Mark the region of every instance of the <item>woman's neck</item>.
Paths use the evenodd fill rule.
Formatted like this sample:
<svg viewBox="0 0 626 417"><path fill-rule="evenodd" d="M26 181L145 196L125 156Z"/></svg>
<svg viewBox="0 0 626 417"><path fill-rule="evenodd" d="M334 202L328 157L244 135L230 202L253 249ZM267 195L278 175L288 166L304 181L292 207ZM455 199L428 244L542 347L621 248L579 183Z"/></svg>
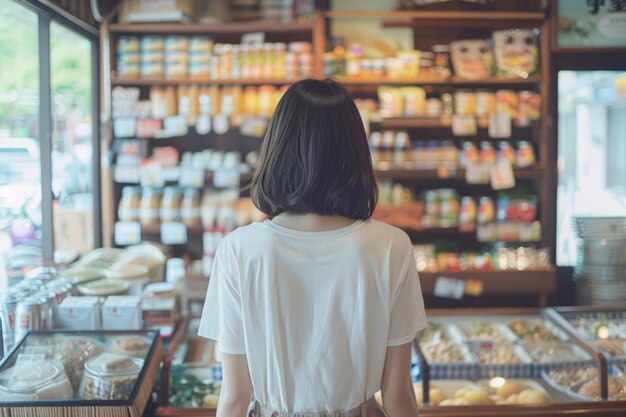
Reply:
<svg viewBox="0 0 626 417"><path fill-rule="evenodd" d="M346 227L354 223L354 219L341 216L323 216L315 214L298 214L282 213L279 215L274 217L271 221L278 225L291 229L303 231L329 231Z"/></svg>

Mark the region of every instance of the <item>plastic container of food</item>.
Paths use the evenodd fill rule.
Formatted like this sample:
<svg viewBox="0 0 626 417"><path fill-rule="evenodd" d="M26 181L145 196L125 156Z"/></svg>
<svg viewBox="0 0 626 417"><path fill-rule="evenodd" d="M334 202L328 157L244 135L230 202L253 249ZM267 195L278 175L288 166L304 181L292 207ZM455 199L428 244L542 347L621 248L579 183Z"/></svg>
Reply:
<svg viewBox="0 0 626 417"><path fill-rule="evenodd" d="M59 361L54 360L20 361L18 356L18 360L14 366L0 375L0 400L7 401L59 400L66 400L73 397L73 390L63 366Z"/></svg>
<svg viewBox="0 0 626 417"><path fill-rule="evenodd" d="M87 361L85 365L85 370L79 392L81 398L91 400L129 400L134 389L140 372L143 366L144 361L139 359L112 353L104 353Z"/></svg>

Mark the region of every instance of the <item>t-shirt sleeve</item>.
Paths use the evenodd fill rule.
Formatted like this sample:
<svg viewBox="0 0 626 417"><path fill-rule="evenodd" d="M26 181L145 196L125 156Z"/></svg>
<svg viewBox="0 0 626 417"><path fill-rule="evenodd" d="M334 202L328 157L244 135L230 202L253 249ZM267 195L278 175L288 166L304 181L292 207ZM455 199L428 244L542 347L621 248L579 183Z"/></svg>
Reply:
<svg viewBox="0 0 626 417"><path fill-rule="evenodd" d="M395 293L395 298L392 303L391 307L389 333L387 346L398 346L411 342L416 336L418 332L427 326L423 297L416 267L411 247L410 253L405 260L400 281Z"/></svg>
<svg viewBox="0 0 626 417"><path fill-rule="evenodd" d="M242 302L240 290L239 271L237 260L232 250L224 240L216 252L202 315L197 335L218 341L220 351L229 354L246 354L245 346L242 313Z"/></svg>

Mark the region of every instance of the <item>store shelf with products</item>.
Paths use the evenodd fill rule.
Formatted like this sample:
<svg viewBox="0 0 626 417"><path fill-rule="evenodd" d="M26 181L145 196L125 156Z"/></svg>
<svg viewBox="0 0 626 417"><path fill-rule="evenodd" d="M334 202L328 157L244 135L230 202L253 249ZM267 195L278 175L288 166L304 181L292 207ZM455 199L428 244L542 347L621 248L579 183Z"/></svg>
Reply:
<svg viewBox="0 0 626 417"><path fill-rule="evenodd" d="M473 80L466 79L455 76L447 78L432 78L424 77L408 78L404 77L400 78L371 77L361 76L355 76L337 75L332 78L347 86L366 86L393 85L442 86L448 87L465 86L483 87L518 86L518 88L533 86L541 83L541 77L495 77Z"/></svg>
<svg viewBox="0 0 626 417"><path fill-rule="evenodd" d="M162 78L153 78L123 77L113 76L110 83L114 86L156 86L171 85L175 86L182 85L276 85L278 86L291 84L294 80L271 78L265 78L227 79L223 80L206 77Z"/></svg>
<svg viewBox="0 0 626 417"><path fill-rule="evenodd" d="M198 34L209 35L232 34L239 34L255 32L279 33L286 34L302 32L311 32L313 29L313 23L287 22L261 21L252 21L250 22L212 23L211 24L197 23L185 23L179 24L175 23L143 24L128 23L112 24L108 27L111 33L122 34L141 34L152 35L156 33L164 35L177 35Z"/></svg>
<svg viewBox="0 0 626 417"><path fill-rule="evenodd" d="M456 180L465 181L466 177L466 169L446 166L442 166L437 169L383 169L377 168L374 172L377 178L386 178L395 180L418 181L451 181ZM523 180L536 180L542 178L543 170L539 164L534 166L526 168L514 168L515 179Z"/></svg>

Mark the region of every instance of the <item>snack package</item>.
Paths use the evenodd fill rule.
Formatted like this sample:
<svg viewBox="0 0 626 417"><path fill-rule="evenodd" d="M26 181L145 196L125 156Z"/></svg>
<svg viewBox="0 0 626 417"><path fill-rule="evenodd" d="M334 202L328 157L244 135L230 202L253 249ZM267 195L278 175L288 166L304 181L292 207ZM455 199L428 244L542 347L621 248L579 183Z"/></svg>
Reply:
<svg viewBox="0 0 626 417"><path fill-rule="evenodd" d="M537 41L537 35L532 29L511 29L507 30L494 31L493 36L494 52L498 75L511 76L518 76L524 78L535 75L539 72L539 65Z"/></svg>
<svg viewBox="0 0 626 417"><path fill-rule="evenodd" d="M450 45L452 64L453 64L455 73L458 77L473 80L486 78L493 74L494 70L494 61L492 52L486 40L462 40L452 42Z"/></svg>

